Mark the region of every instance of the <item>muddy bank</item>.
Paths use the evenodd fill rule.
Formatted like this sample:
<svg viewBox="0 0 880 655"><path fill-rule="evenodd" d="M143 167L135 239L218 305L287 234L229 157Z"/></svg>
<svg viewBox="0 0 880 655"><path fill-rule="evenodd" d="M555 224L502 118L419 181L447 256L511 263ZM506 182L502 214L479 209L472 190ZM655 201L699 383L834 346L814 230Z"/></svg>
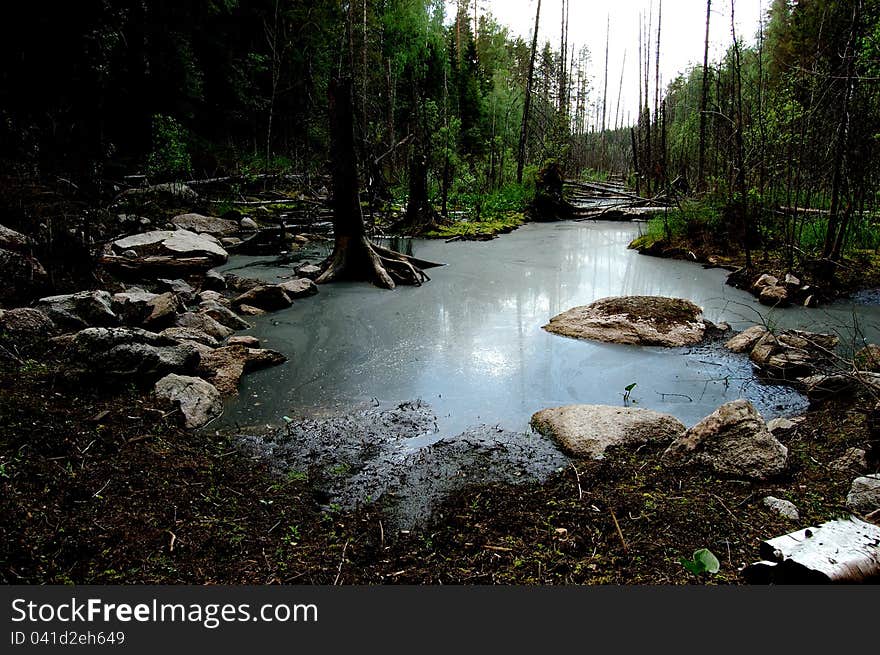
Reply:
<svg viewBox="0 0 880 655"><path fill-rule="evenodd" d="M309 478L324 506L355 510L371 504L386 511L390 527L401 529L412 529L428 524L441 504L451 496L475 485L496 484L516 485L542 482L568 464L568 459L550 442L540 435L514 432L491 426L476 426L461 434L414 448L414 441L437 434L437 418L431 407L421 402L409 402L388 410L374 409L346 415L290 423L286 427L267 434L238 437L245 452L266 462L282 476L299 475Z"/></svg>

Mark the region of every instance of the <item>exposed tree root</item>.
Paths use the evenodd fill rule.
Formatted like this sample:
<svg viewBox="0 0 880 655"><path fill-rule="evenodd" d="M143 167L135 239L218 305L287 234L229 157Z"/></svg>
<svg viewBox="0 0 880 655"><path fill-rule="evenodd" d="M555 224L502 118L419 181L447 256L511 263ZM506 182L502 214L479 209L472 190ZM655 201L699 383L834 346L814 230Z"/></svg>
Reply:
<svg viewBox="0 0 880 655"><path fill-rule="evenodd" d="M323 272L315 281L320 284L344 280L360 280L369 281L381 288L393 289L399 284L417 286L431 280L422 269L443 266L441 264L411 257L372 243L365 238L339 243L332 255L322 264Z"/></svg>

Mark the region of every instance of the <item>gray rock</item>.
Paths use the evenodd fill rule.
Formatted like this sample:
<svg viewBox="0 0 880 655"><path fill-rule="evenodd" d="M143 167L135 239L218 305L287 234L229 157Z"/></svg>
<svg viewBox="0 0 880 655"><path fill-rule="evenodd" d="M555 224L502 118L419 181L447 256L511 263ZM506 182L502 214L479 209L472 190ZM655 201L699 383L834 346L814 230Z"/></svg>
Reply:
<svg viewBox="0 0 880 655"><path fill-rule="evenodd" d="M173 407L179 409L183 424L186 428L193 429L201 428L221 415L223 411L223 406L220 393L215 387L208 382L199 378L170 374L157 382L154 391L156 396Z"/></svg>
<svg viewBox="0 0 880 655"><path fill-rule="evenodd" d="M191 302L195 296L195 289L188 283L181 279L158 279L157 283L160 289L174 293L182 302L187 303Z"/></svg>
<svg viewBox="0 0 880 655"><path fill-rule="evenodd" d="M610 446L638 446L647 443L668 443L685 433L685 426L672 416L645 409L640 409L593 405L575 405L544 410L533 415L531 422L532 427L541 434L556 441L565 453L576 457L601 459Z"/></svg>
<svg viewBox="0 0 880 655"><path fill-rule="evenodd" d="M800 288L802 284L801 280L789 272L785 277L784 281L784 285L791 290L795 290Z"/></svg>
<svg viewBox="0 0 880 655"><path fill-rule="evenodd" d="M234 330L243 330L252 327L249 323L240 317L227 307L214 300L207 300L200 303L199 308L199 313L206 314L214 319L222 325Z"/></svg>
<svg viewBox="0 0 880 655"><path fill-rule="evenodd" d="M179 229L186 230L199 234L223 235L239 231L236 222L216 217L205 216L197 213L188 213L174 217L171 222Z"/></svg>
<svg viewBox="0 0 880 655"><path fill-rule="evenodd" d="M231 337L227 340L226 345L231 346L241 346L258 349L260 348L260 341L257 337L250 335L240 335Z"/></svg>
<svg viewBox="0 0 880 655"><path fill-rule="evenodd" d="M631 345L678 347L695 344L702 341L706 332L706 324L702 317L702 309L688 300L657 297L622 297L604 299L585 307L578 307L553 318L544 329L552 333L575 338Z"/></svg>
<svg viewBox="0 0 880 655"><path fill-rule="evenodd" d="M120 200L128 200L139 201L143 198L152 198L186 204L191 204L199 202L199 195L188 186L182 183L163 183L145 187L135 188L124 191L120 196Z"/></svg>
<svg viewBox="0 0 880 655"><path fill-rule="evenodd" d="M298 299L314 295L319 292L318 286L311 279L305 278L298 278L278 284L291 299Z"/></svg>
<svg viewBox="0 0 880 655"><path fill-rule="evenodd" d="M154 255L175 258L203 258L216 264L226 263L229 254L213 240L190 231L181 230L158 230L130 236L114 241L111 245L116 252L132 250L142 257Z"/></svg>
<svg viewBox="0 0 880 655"><path fill-rule="evenodd" d="M761 416L747 400L738 400L724 405L690 429L667 449L663 456L663 462L673 466L700 466L721 475L757 480L765 480L783 472L787 466L788 450L768 430Z"/></svg>
<svg viewBox="0 0 880 655"><path fill-rule="evenodd" d="M171 327L161 331L160 336L179 342L192 342L202 344L211 348L217 348L220 344L219 340L195 328L179 327Z"/></svg>
<svg viewBox="0 0 880 655"><path fill-rule="evenodd" d="M186 312L177 316L176 321L176 327L190 328L198 330L220 341L225 339L233 334L233 330L221 324L209 315L201 313Z"/></svg>
<svg viewBox="0 0 880 655"><path fill-rule="evenodd" d="M8 310L0 310L0 343L4 343L9 348L26 350L38 344L45 342L57 332L56 328L53 322L42 312L33 308L15 308Z"/></svg>
<svg viewBox="0 0 880 655"><path fill-rule="evenodd" d="M858 448L849 448L843 456L833 461L830 465L830 469L841 472L850 472L863 473L867 472L868 468L867 454L865 450Z"/></svg>
<svg viewBox="0 0 880 655"><path fill-rule="evenodd" d="M766 288L771 287L777 286L779 284L779 280L774 276L768 274L764 274L759 277L753 285L753 290L759 292Z"/></svg>
<svg viewBox="0 0 880 655"><path fill-rule="evenodd" d="M277 311L291 306L292 301L282 287L275 285L256 286L255 287L235 298L232 302L233 307L238 307L242 305L246 305L269 311Z"/></svg>
<svg viewBox="0 0 880 655"><path fill-rule="evenodd" d="M33 244L32 240L25 235L0 224L0 249L20 253L29 254Z"/></svg>
<svg viewBox="0 0 880 655"><path fill-rule="evenodd" d="M266 283L260 280L242 277L232 273L227 273L224 277L227 288L236 291L240 293L248 291L257 287L265 285Z"/></svg>
<svg viewBox="0 0 880 655"><path fill-rule="evenodd" d="M135 328L88 328L76 334L66 351L67 370L76 375L91 375L108 381L121 378L132 378L138 380L160 377L170 373L185 373L193 371L199 360L199 353L192 345L179 343L154 333Z"/></svg>
<svg viewBox="0 0 880 655"><path fill-rule="evenodd" d="M36 302L36 308L42 311L57 325L65 329L76 330L92 327L107 327L119 325L121 321L112 309L112 297L107 291L85 291L79 293L45 297Z"/></svg>
<svg viewBox="0 0 880 655"><path fill-rule="evenodd" d="M294 271L298 277L311 279L314 280L320 276L322 271L320 267L306 263L295 268Z"/></svg>
<svg viewBox="0 0 880 655"><path fill-rule="evenodd" d="M238 307L238 312L245 316L249 316L253 317L266 315L268 313L261 309L254 307L250 305L243 304Z"/></svg>
<svg viewBox="0 0 880 655"><path fill-rule="evenodd" d="M30 255L0 248L0 301L28 300L49 287L49 276L40 262Z"/></svg>
<svg viewBox="0 0 880 655"><path fill-rule="evenodd" d="M243 217L240 222L240 229L248 231L255 231L259 229L259 225L250 217Z"/></svg>
<svg viewBox="0 0 880 655"><path fill-rule="evenodd" d="M242 240L236 237L225 237L220 240L223 247L227 249L232 249L244 242Z"/></svg>
<svg viewBox="0 0 880 655"><path fill-rule="evenodd" d="M880 509L880 474L873 474L855 479L847 497L847 507L853 512L859 514L866 515Z"/></svg>
<svg viewBox="0 0 880 655"><path fill-rule="evenodd" d="M786 433L796 428L800 421L796 422L784 417L780 417L767 422L767 429L775 435L778 433Z"/></svg>
<svg viewBox="0 0 880 655"><path fill-rule="evenodd" d="M123 321L127 325L139 327L145 327L153 330L168 326L172 323L180 306L176 296L171 292L160 294L154 294L139 288L131 288L124 292L115 294L112 298L112 307L114 311Z"/></svg>
<svg viewBox="0 0 880 655"><path fill-rule="evenodd" d="M197 294L198 302L212 301L217 302L222 304L226 304L226 300L218 291L208 290L203 290Z"/></svg>
<svg viewBox="0 0 880 655"><path fill-rule="evenodd" d="M725 347L735 353L750 353L755 346L768 332L764 326L753 326L740 333L733 337L725 343Z"/></svg>
<svg viewBox="0 0 880 655"><path fill-rule="evenodd" d="M208 270L205 275L202 286L202 290L210 290L221 291L226 289L227 287L226 279L222 274L215 270Z"/></svg>
<svg viewBox="0 0 880 655"><path fill-rule="evenodd" d="M765 506L774 511L784 518L794 521L800 520L798 509L792 502L782 499L776 498L772 496L768 496L762 501Z"/></svg>
<svg viewBox="0 0 880 655"><path fill-rule="evenodd" d="M786 287L782 286L767 286L761 290L759 297L759 302L764 305L774 307L786 307L790 302L789 293Z"/></svg>

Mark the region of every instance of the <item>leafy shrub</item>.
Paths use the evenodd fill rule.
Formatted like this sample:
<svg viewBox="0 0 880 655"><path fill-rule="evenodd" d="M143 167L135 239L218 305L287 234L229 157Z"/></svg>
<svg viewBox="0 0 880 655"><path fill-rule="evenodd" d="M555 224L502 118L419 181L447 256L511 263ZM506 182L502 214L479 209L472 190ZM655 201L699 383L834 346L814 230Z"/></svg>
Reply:
<svg viewBox="0 0 880 655"><path fill-rule="evenodd" d="M156 113L153 117L152 128L152 148L147 161L147 172L152 178L169 179L177 179L191 174L192 164L188 148L189 136L184 127L172 117Z"/></svg>

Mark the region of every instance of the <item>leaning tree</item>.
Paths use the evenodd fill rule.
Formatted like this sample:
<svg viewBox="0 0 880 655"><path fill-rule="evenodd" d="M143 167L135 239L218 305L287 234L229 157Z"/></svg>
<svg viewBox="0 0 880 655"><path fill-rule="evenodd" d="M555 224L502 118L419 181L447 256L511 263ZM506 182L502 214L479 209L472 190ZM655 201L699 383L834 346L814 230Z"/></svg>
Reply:
<svg viewBox="0 0 880 655"><path fill-rule="evenodd" d="M429 279L423 270L441 265L408 256L375 244L367 237L359 195L360 186L354 132L353 82L349 77L339 77L331 81L329 86L330 146L330 161L332 169L332 199L335 240L334 251L322 266L322 273L316 280L319 284L342 280L357 281L369 281L382 288L393 289L397 284L420 285Z"/></svg>

